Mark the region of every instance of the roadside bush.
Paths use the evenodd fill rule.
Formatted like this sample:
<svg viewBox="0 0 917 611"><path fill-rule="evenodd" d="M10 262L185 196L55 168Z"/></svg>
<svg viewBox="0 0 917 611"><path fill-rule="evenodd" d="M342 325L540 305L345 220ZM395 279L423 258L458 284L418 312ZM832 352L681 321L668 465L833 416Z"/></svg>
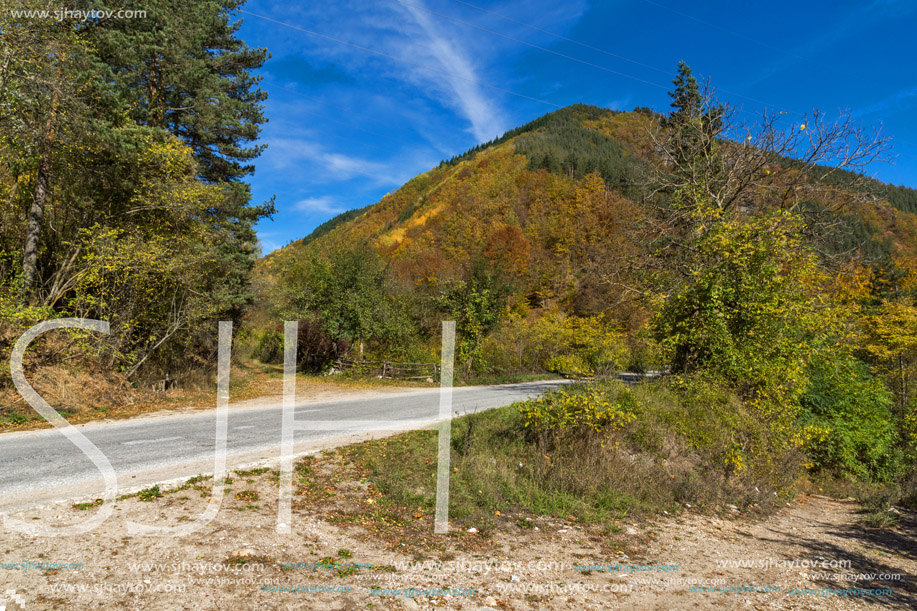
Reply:
<svg viewBox="0 0 917 611"><path fill-rule="evenodd" d="M814 341L831 322L830 309L819 307L815 296L821 275L815 264L816 258L801 241L797 217L788 213L772 213L744 220L736 217L723 217L721 211L704 209L695 213L706 228L698 228L693 251L685 267L685 277L679 288L660 300L650 326L653 336L665 350L673 373L715 378L724 386L735 390L789 446L792 442L792 432L800 414L798 398L806 384L805 366L813 350Z"/></svg>
<svg viewBox="0 0 917 611"><path fill-rule="evenodd" d="M587 377L593 375L593 370L585 361L582 357L576 354L565 354L551 357L544 363L544 369L551 372L580 377Z"/></svg>
<svg viewBox="0 0 917 611"><path fill-rule="evenodd" d="M539 369L533 350L535 343L531 320L528 315L512 311L509 315L503 318L492 332L483 340L482 351L485 367L491 370L506 373L513 373L523 371L530 372Z"/></svg>
<svg viewBox="0 0 917 611"><path fill-rule="evenodd" d="M808 467L814 471L829 471L841 477L886 481L893 479L900 472L901 454L897 447L897 433L893 414L894 396L880 379L873 376L865 364L851 358L828 358L815 360L810 367L810 382L800 399L803 410L800 433L802 444L808 457Z"/></svg>
<svg viewBox="0 0 917 611"><path fill-rule="evenodd" d="M283 333L275 329L268 329L256 334L256 343L252 353L252 357L264 363L274 364L283 362Z"/></svg>
<svg viewBox="0 0 917 611"><path fill-rule="evenodd" d="M609 322L598 316L586 317L569 316L560 311L551 311L539 318L533 325L534 347L540 366L548 371L561 371L605 376L613 373L624 365L627 359L627 351L623 336ZM570 370L557 368L567 366L574 368Z"/></svg>
<svg viewBox="0 0 917 611"><path fill-rule="evenodd" d="M725 504L769 506L791 490L802 471L802 456L798 449L788 447L751 407L713 380L674 378L629 387L615 380L571 387L522 404L520 411L524 436L537 458L532 460L530 470L541 491L583 497L594 504L593 511L605 504L629 511L653 512L682 503L703 506Z"/></svg>
<svg viewBox="0 0 917 611"><path fill-rule="evenodd" d="M792 496L802 467L801 452L786 451L778 456L767 456L768 430L750 416L750 410L734 394L707 383L686 384L676 380L655 380L629 387L615 380L572 385L537 399L454 419L452 426L450 492L450 519L482 530L520 511L540 515L573 516L578 520L603 523L614 529L619 519L631 515L651 515L686 507L714 509L728 504L765 510ZM435 502L436 434L429 431L418 431L345 449L381 493L379 510L393 520L411 522L410 516L419 510L432 512Z"/></svg>
<svg viewBox="0 0 917 611"><path fill-rule="evenodd" d="M584 388L563 389L545 397L526 402L521 409L525 427L538 433L557 432L569 430L574 433L580 433L587 429L600 434L607 430L618 430L635 418L636 400L632 392L626 388L622 388L613 396L601 391L594 387L588 386Z"/></svg>
<svg viewBox="0 0 917 611"><path fill-rule="evenodd" d="M325 332L323 325L319 320L299 320L297 365L301 371L311 373L321 373L327 370L336 359L345 355L350 347L350 342L344 339L335 339Z"/></svg>
<svg viewBox="0 0 917 611"><path fill-rule="evenodd" d="M498 371L547 371L586 376L607 376L624 367L628 360L628 350L624 336L602 317L580 317L568 315L558 310L551 310L538 317L530 316L524 317L514 312L502 319L497 327L483 342L481 352L488 368Z"/></svg>

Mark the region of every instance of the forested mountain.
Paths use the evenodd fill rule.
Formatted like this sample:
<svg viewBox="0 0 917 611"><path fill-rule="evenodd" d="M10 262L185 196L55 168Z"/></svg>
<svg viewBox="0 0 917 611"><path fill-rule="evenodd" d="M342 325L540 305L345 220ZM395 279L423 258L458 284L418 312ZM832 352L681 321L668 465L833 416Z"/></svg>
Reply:
<svg viewBox="0 0 917 611"><path fill-rule="evenodd" d="M558 299L563 282L552 267L575 269L568 250L589 249L588 242L604 242L589 234L597 231L607 238L638 229L638 209L648 209L645 190L652 153L651 131L657 128L661 116L643 108L630 113L577 104L544 116L419 175L371 207L345 212L321 225L312 234L266 257L259 265L264 274L283 267L293 258L299 259L341 243L371 243L399 269L399 275L415 280L452 277L475 258L494 260L498 247L487 249L497 234L520 233L527 254L519 262L525 269L526 288ZM827 209L835 220L828 229L810 233L811 244L826 256L877 267L890 264L893 256L916 255L914 215L917 211L917 190L863 179L859 174L841 171L796 208L813 225ZM843 186L846 180L869 199L848 202L830 187ZM603 302L585 306L578 292L575 312L600 312ZM576 282L590 283L598 280L581 273ZM792 160L774 159L773 166L792 165ZM601 198L586 201L589 193L601 192ZM635 247L639 241L636 234L630 235ZM585 213L582 221L569 218ZM539 274L539 266L552 268Z"/></svg>
<svg viewBox="0 0 917 611"><path fill-rule="evenodd" d="M267 299L300 314L312 307L294 303L317 260L341 261L340 252L358 250L385 269L386 295L404 306L400 335L390 329L347 331L343 335L379 339L380 354L405 352L405 332L420 343L436 329L433 318L472 306L447 303L451 297L489 294L500 310L480 331L479 341L517 320L539 321L545 315L600 319L638 344L639 331L653 312L652 296L669 293L680 283L676 244L684 231L670 216L671 196L658 188L659 134L668 130L665 117L642 108L630 113L577 104L544 116L419 175L372 206L345 213L325 223L311 235L260 260L256 272ZM735 208L737 218L751 218L782 209L798 216L800 240L818 257L818 269L839 280L869 274L877 297L917 256L917 190L889 186L843 169L796 187L796 200L750 200ZM775 155L756 170L765 185L774 185L803 173L791 159ZM545 361L519 354L515 366L538 369ZM634 366L646 355L632 354ZM815 171L829 172L830 167L814 165Z"/></svg>

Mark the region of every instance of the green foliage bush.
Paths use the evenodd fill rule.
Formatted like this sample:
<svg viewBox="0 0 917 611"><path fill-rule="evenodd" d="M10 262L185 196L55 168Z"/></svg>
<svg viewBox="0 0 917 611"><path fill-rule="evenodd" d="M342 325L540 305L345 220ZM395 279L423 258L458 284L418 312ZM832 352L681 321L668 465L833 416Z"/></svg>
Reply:
<svg viewBox="0 0 917 611"><path fill-rule="evenodd" d="M256 333L256 341L255 346L252 352L252 357L264 363L274 364L283 362L283 333L275 329L267 329Z"/></svg>
<svg viewBox="0 0 917 611"><path fill-rule="evenodd" d="M833 357L824 355L812 363L809 384L799 400L804 412L800 420L803 446L807 454L810 468L814 471L828 471L841 477L887 481L899 475L901 456L897 444L898 438L895 419L891 411L894 405L894 396L881 380L873 376L865 364L849 357Z"/></svg>
<svg viewBox="0 0 917 611"><path fill-rule="evenodd" d="M801 472L802 456L735 394L716 380L678 376L628 387L615 380L571 387L522 404L520 411L527 440L550 458L540 475L548 480L571 477L592 468L606 474L607 481L618 483L602 494L622 495L656 504L662 499L695 504L713 504L722 502L772 504L781 494L790 491ZM609 473L622 468L631 471L628 476ZM582 461L587 455L595 462L587 467ZM597 482L593 486L595 493L602 488Z"/></svg>
<svg viewBox="0 0 917 611"><path fill-rule="evenodd" d="M562 389L545 397L526 402L521 409L525 427L539 432L589 429L597 433L609 430L619 429L634 419L637 402L633 393L628 389L621 389L614 397L591 386L583 388Z"/></svg>
<svg viewBox="0 0 917 611"><path fill-rule="evenodd" d="M737 396L713 382L692 380L658 380L628 387L617 381L571 385L538 399L457 419L453 424L453 473L450 484L451 519L469 520L478 527L493 522L495 509L504 512L517 508L538 514L573 515L580 519L611 523L629 514L651 514L685 505L709 509L729 502L742 506L772 507L792 494L801 465L800 454L784 450L778 455L770 454L768 447L781 447L768 439L769 432ZM435 436L418 432L379 442L369 469L374 484L389 498L413 511L420 506L434 506L433 465L418 458L435 458ZM366 444L352 447L355 454L369 448Z"/></svg>
<svg viewBox="0 0 917 611"><path fill-rule="evenodd" d="M388 269L376 250L368 244L361 244L354 247L341 247L327 256L317 256L298 262L288 270L284 288L289 306L280 315L320 322L324 333L335 341L346 339L356 346L363 342L374 342L383 346L399 344L410 332L410 322L402 304L390 289L391 278Z"/></svg>
<svg viewBox="0 0 917 611"><path fill-rule="evenodd" d="M751 402L741 397L718 377L698 375L688 376L677 375L660 383L660 387L653 395L657 397L641 417L642 437L654 435L645 427L654 427L662 431L667 431L699 454L712 476L718 475L740 487L745 482L761 487L785 488L798 473L798 468L801 464L799 451L786 439L786 433L781 427L777 427ZM671 393L667 396L663 389Z"/></svg>
<svg viewBox="0 0 917 611"><path fill-rule="evenodd" d="M749 219L722 218L716 210L697 211L700 225L693 257L686 269L688 277L677 290L662 299L651 323L653 336L665 350L673 372L687 375L698 374L710 379L718 379L727 387L735 390L789 444L792 428L799 414L798 397L806 383L805 365L815 341L831 321L830 313L813 299L820 276L813 255L800 240L797 217L779 212Z"/></svg>
<svg viewBox="0 0 917 611"><path fill-rule="evenodd" d="M607 318L599 316L581 317L568 315L559 310L551 310L538 316L526 316L522 313L513 311L503 317L491 335L483 343L482 355L486 360L487 366L505 371L544 371L585 376L608 376L623 368L629 359L628 348L623 334Z"/></svg>
<svg viewBox="0 0 917 611"><path fill-rule="evenodd" d="M456 347L455 358L458 365L463 366L466 376L474 369L478 371L485 369L483 358L483 341L500 319L507 292L507 287L499 275L491 272L482 265L474 265L469 279L453 282L446 286L439 300L441 308L456 322Z"/></svg>
<svg viewBox="0 0 917 611"><path fill-rule="evenodd" d="M576 354L565 354L549 357L544 364L544 368L548 371L565 375L580 376L588 376L592 375L593 371L584 360L583 358Z"/></svg>

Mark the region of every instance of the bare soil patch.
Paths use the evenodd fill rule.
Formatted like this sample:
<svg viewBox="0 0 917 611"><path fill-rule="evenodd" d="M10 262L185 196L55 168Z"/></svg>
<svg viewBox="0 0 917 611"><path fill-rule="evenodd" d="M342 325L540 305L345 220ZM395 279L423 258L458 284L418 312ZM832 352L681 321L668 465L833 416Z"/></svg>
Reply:
<svg viewBox="0 0 917 611"><path fill-rule="evenodd" d="M175 526L196 516L212 501L210 480L195 480L174 491L152 490L117 501L114 516L92 533L78 537L36 538L7 531L3 539L3 563L57 563L28 569L0 567L4 589L14 590L26 600L26 609L482 609L725 609L913 609L917 601L917 521L905 514L896 529L872 529L860 526L856 503L806 495L769 516L754 518L730 511L723 515L684 513L655 520L623 520L610 529L580 524L561 516L498 515L487 532L472 532L455 522L449 535L432 535L432 516L419 512L406 520L377 512L380 492L359 477L337 452L324 453L298 464L292 536L276 533L277 472L266 468L231 473L220 512L211 524L195 535L181 538L147 538L127 535L126 521ZM56 505L17 514L22 519L40 519L56 525L78 522L98 509L89 498L86 505ZM890 591L886 594L853 595L851 590Z"/></svg>

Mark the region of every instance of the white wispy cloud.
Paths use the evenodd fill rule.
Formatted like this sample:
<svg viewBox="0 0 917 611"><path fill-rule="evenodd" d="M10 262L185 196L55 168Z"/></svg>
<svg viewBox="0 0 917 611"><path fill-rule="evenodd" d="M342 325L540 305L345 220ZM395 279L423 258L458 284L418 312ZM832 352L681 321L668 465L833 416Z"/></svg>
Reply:
<svg viewBox="0 0 917 611"><path fill-rule="evenodd" d="M294 202L293 207L297 212L309 213L338 214L346 210L339 205L334 197L325 195L326 196L313 197L307 198Z"/></svg>
<svg viewBox="0 0 917 611"><path fill-rule="evenodd" d="M416 75L427 80L434 74L436 83L448 82L449 101L471 124L470 130L478 141L485 141L505 131L505 124L499 109L493 101L482 91L481 78L475 69L465 49L461 47L456 37L451 38L442 32L426 12L412 6L405 6L407 11L426 37L426 41L417 41L412 44L414 57L432 56L448 75L437 75L428 71L418 70ZM416 0L415 4L420 4L420 0Z"/></svg>
<svg viewBox="0 0 917 611"><path fill-rule="evenodd" d="M261 256L265 255L281 247L282 246L280 237L278 233L273 231L266 231L262 228L258 233L259 246Z"/></svg>
<svg viewBox="0 0 917 611"><path fill-rule="evenodd" d="M624 111L628 110L630 104L633 97L629 95L622 98L612 100L606 103L607 107L613 110Z"/></svg>
<svg viewBox="0 0 917 611"><path fill-rule="evenodd" d="M854 114L861 116L866 116L874 114L880 114L892 109L901 110L905 102L911 98L917 97L917 87L912 87L900 91L884 99L863 108L857 110Z"/></svg>
<svg viewBox="0 0 917 611"><path fill-rule="evenodd" d="M404 181L402 173L393 171L390 164L371 160L361 157L332 151L312 140L301 138L271 138L270 145L261 160L262 165L272 170L278 171L299 170L297 179L305 178L312 182L342 181L360 177L367 178L381 185L399 184Z"/></svg>

